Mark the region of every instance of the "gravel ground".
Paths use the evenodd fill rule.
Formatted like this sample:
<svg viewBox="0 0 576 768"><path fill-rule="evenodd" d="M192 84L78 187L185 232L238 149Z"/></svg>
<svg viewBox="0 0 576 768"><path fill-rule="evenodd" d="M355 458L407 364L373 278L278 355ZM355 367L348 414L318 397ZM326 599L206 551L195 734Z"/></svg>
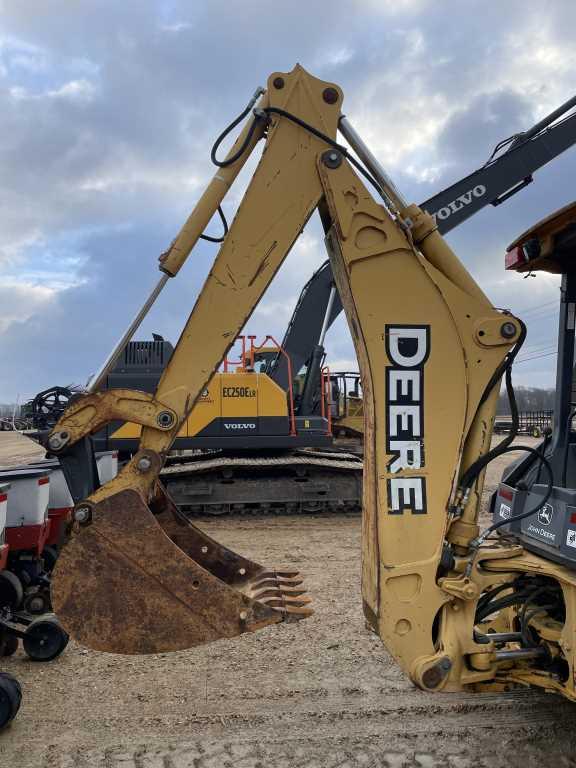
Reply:
<svg viewBox="0 0 576 768"><path fill-rule="evenodd" d="M532 691L497 694L425 694L415 689L387 654L378 639L365 629L360 602L360 518L342 515L329 517L225 518L201 522L209 533L241 552L269 565L295 565L303 571L317 612L305 622L268 628L256 634L180 653L132 658L90 652L72 644L60 659L47 665L33 664L20 652L2 665L24 684L24 705L15 723L0 736L0 768L374 768L382 766L431 768L576 766L576 707L559 698ZM486 488L493 488L507 459L491 469Z"/></svg>

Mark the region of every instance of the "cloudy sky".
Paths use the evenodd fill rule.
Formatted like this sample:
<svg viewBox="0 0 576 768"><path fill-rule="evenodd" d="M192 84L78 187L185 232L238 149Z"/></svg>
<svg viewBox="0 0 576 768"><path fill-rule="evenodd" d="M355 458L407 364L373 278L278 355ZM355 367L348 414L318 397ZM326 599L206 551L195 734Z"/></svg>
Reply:
<svg viewBox="0 0 576 768"><path fill-rule="evenodd" d="M576 93L576 2L563 0L548 4L513 0L341 0L280 3L247 0L0 0L0 403L54 384L82 383L97 368L158 277L156 260L174 236L213 172L208 156L213 140L273 70L289 71L297 61L319 77L337 82L345 91L345 112L409 198L419 202L484 163L497 141L527 127ZM575 198L576 153L573 149L538 173L534 184L505 205L485 210L450 235L450 242L496 305L508 307L528 320L529 337L515 376L519 384L547 386L553 383L558 281L545 275L525 280L502 269L505 246L536 220ZM319 226L311 222L250 322L249 331L281 336L301 286L325 258ZM214 246L201 242L176 280L172 280L142 330L176 340L214 254ZM333 367L352 367L354 355L344 320L334 325L327 341ZM232 217L246 179L241 177L224 209Z"/></svg>

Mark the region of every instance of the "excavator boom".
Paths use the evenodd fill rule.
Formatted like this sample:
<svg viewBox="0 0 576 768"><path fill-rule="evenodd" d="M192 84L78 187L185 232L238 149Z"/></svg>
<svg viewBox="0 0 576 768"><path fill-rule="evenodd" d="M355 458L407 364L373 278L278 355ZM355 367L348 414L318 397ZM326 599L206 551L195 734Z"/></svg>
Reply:
<svg viewBox="0 0 576 768"><path fill-rule="evenodd" d="M262 156L154 396L123 390L96 391L74 401L51 433L48 446L65 464L87 437L113 418L142 424L140 449L115 479L77 502L75 529L57 564L53 584L54 607L69 632L88 646L127 654L171 650L255 630L281 620L306 617L310 611L300 576L289 568L280 570L261 566L217 545L180 514L158 485L158 474L179 428L267 288L310 216L319 211L334 277L352 335L362 377L365 417L362 589L365 615L390 651L418 686L427 690L472 688L506 678L552 687L552 675L526 669L525 655L500 657L487 627L477 628L477 609L482 596L538 569L518 546L484 541L477 522L485 465L494 454L489 445L499 387L526 333L521 321L494 308L438 232L433 216L406 202L341 113L343 96L338 86L317 79L298 66L291 73L274 73L236 143L169 250L161 257L160 270L172 276L178 272L257 142L264 139ZM336 141L338 128L346 136L365 166ZM575 697L572 678L559 685L567 696ZM511 630L515 615L506 613L499 621ZM551 575L556 567L543 561L536 566ZM376 189L376 200L364 182Z"/></svg>

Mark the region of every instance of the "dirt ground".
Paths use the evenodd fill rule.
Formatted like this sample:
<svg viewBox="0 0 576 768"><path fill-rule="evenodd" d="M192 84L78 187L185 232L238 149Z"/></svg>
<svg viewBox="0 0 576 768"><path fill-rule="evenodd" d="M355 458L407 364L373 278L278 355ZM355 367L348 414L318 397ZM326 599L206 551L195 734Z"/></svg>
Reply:
<svg viewBox="0 0 576 768"><path fill-rule="evenodd" d="M303 571L317 610L313 617L301 623L268 628L255 634L185 652L133 658L89 652L71 644L60 660L42 666L28 661L22 652L1 665L22 680L25 700L16 722L0 736L0 768L300 768L431 768L576 766L576 705L531 690L502 694L425 694L415 689L391 659L377 638L365 629L360 603L360 517L343 515L330 517L226 518L201 522L207 531L235 549L269 565L295 565ZM493 488L507 460L492 466L486 487Z"/></svg>

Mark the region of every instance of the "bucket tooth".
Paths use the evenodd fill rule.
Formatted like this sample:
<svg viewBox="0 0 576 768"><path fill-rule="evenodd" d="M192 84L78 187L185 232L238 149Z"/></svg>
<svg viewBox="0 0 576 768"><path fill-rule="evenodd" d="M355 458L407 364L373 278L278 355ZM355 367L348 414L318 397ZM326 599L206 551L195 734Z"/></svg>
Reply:
<svg viewBox="0 0 576 768"><path fill-rule="evenodd" d="M270 587L281 586L285 588L296 588L303 584L303 577L286 579L282 578L276 578L269 576L263 579L259 577L253 583L254 588L260 588L264 589Z"/></svg>
<svg viewBox="0 0 576 768"><path fill-rule="evenodd" d="M253 599L262 600L267 597L273 597L282 594L293 597L298 597L306 594L306 589L300 589L287 587L282 589L278 588L270 588L260 589L252 593Z"/></svg>
<svg viewBox="0 0 576 768"><path fill-rule="evenodd" d="M281 608L277 608L273 610L282 610L284 618L284 621L297 621L312 616L314 612L313 609L304 607L298 607L287 605Z"/></svg>
<svg viewBox="0 0 576 768"><path fill-rule="evenodd" d="M311 615L312 611L302 589L292 592L302 581L295 570L273 571L235 553L207 536L183 516L161 488L149 508L134 490L125 490L94 505L91 523L74 531L59 557L52 579L52 597L54 608L66 630L80 643L98 650L129 654L155 653L179 650L252 631L285 620L297 620ZM267 594L259 599L263 589Z"/></svg>
<svg viewBox="0 0 576 768"><path fill-rule="evenodd" d="M263 603L271 607L281 607L304 608L312 602L310 597L305 597L295 598L290 596L286 596L278 595L280 596L269 597L260 601Z"/></svg>
<svg viewBox="0 0 576 768"><path fill-rule="evenodd" d="M268 571L264 570L261 575L263 577L290 579L299 577L300 574L299 571Z"/></svg>

